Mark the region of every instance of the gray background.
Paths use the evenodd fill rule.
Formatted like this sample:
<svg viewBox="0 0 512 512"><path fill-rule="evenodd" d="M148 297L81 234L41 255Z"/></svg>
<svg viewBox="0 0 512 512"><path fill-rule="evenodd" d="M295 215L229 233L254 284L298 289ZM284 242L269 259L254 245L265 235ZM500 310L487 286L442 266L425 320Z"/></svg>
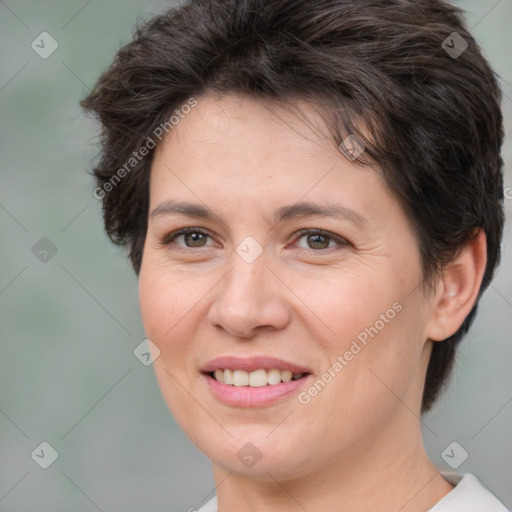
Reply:
<svg viewBox="0 0 512 512"><path fill-rule="evenodd" d="M134 357L133 350L145 338L138 309L137 281L122 251L110 244L103 233L99 202L92 195L92 181L87 172L96 153L96 125L81 114L78 104L121 45L129 41L135 22L158 12L171 3L163 2L77 0L40 2L0 0L0 154L1 182L0 195L1 256L0 275L0 510L12 512L109 511L181 511L200 506L214 489L208 460L195 449L175 424L160 394L153 372ZM512 275L510 260L512 236L512 199L508 200L502 263L498 275L481 302L479 317L462 347L451 386L432 412L423 418L426 447L440 468L450 469L440 454L455 440L459 444L451 454L459 459L466 450L469 456L457 471L475 473L487 487L512 508L512 379L510 371L512 356ZM505 184L511 188L512 69L510 27L512 23L512 0L471 0L459 2L466 10L469 25L502 79L507 135L504 156L507 163ZM45 440L58 451L58 459L45 471L35 463L30 454ZM48 59L42 59L30 46L42 31L48 31L60 46ZM40 261L31 248L46 236L58 251L46 262Z"/></svg>

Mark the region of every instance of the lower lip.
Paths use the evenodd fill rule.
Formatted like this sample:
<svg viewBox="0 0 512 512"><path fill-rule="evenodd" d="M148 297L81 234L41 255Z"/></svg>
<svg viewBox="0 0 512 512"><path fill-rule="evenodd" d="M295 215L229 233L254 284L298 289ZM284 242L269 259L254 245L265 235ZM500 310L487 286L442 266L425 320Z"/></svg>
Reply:
<svg viewBox="0 0 512 512"><path fill-rule="evenodd" d="M208 375L204 375L212 393L220 401L228 405L243 407L261 407L269 405L276 402L281 398L292 395L301 386L306 382L311 375L289 382L272 385L257 387L225 385Z"/></svg>

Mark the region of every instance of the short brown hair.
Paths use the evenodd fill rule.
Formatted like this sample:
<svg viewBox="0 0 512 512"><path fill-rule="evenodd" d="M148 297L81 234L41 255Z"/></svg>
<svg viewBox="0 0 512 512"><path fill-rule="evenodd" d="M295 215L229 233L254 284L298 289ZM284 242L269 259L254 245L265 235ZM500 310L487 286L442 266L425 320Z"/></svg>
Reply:
<svg viewBox="0 0 512 512"><path fill-rule="evenodd" d="M199 97L206 92L237 93L289 103L296 97L315 99L337 145L349 134L356 134L366 145L365 155L382 167L386 180L412 222L420 250L425 283L435 277L480 228L486 232L488 261L478 299L490 282L500 258L500 245L504 223L502 160L500 154L503 137L500 88L494 74L475 41L466 28L460 10L440 0L187 0L183 5L155 17L139 26L132 41L121 49L81 106L94 113L102 124L102 152L93 172L100 187L106 233L115 243L127 246L136 274L140 269L149 208L149 181L152 153L134 164L121 180L112 181L122 166L140 149L159 125L192 96ZM423 413L431 407L453 366L455 349L470 326L477 310L477 302L459 330L445 341L434 344L427 371L422 406Z"/></svg>

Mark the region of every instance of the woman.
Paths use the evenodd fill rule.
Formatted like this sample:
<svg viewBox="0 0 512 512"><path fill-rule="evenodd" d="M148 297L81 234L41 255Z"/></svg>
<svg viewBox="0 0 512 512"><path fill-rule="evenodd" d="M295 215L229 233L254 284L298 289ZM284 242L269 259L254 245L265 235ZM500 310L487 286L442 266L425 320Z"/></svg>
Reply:
<svg viewBox="0 0 512 512"><path fill-rule="evenodd" d="M122 48L82 105L103 123L103 146L94 195L103 200L105 227L112 240L127 247L139 282L141 312L163 398L187 436L211 459L218 493L201 511L341 510L460 511L506 511L498 499L484 489L473 475L441 474L424 452L420 415L430 409L449 375L456 348L472 322L480 296L490 282L499 260L503 225L502 124L499 89L493 73L455 8L441 1L361 0L193 0L142 25L132 42Z"/></svg>

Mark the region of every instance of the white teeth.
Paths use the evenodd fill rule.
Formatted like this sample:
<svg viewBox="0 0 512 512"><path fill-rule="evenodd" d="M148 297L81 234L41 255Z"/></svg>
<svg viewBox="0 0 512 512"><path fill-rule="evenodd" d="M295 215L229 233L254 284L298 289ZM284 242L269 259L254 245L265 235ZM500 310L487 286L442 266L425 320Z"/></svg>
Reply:
<svg viewBox="0 0 512 512"><path fill-rule="evenodd" d="M233 371L229 369L225 369L223 373L223 380L224 384L234 385L233 384Z"/></svg>
<svg viewBox="0 0 512 512"><path fill-rule="evenodd" d="M214 378L218 381L227 385L257 387L262 387L268 385L276 385L282 382L289 382L293 380L297 380L303 377L304 373L293 374L293 372L288 370L282 370L274 368L269 370L261 369L249 372L243 370L221 369L214 370Z"/></svg>
<svg viewBox="0 0 512 512"><path fill-rule="evenodd" d="M281 382L281 371L278 369L271 369L267 371L267 381L269 385L273 385L278 384Z"/></svg>
<svg viewBox="0 0 512 512"><path fill-rule="evenodd" d="M282 371L281 374L281 380L284 382L290 382L292 379L293 373L290 371Z"/></svg>
<svg viewBox="0 0 512 512"><path fill-rule="evenodd" d="M267 384L267 372L263 369L259 370L257 370L249 373L249 378L248 382L249 386L253 387L257 387L266 386Z"/></svg>
<svg viewBox="0 0 512 512"><path fill-rule="evenodd" d="M245 386L249 385L249 376L248 372L241 370L234 370L233 373L233 385L238 386Z"/></svg>

